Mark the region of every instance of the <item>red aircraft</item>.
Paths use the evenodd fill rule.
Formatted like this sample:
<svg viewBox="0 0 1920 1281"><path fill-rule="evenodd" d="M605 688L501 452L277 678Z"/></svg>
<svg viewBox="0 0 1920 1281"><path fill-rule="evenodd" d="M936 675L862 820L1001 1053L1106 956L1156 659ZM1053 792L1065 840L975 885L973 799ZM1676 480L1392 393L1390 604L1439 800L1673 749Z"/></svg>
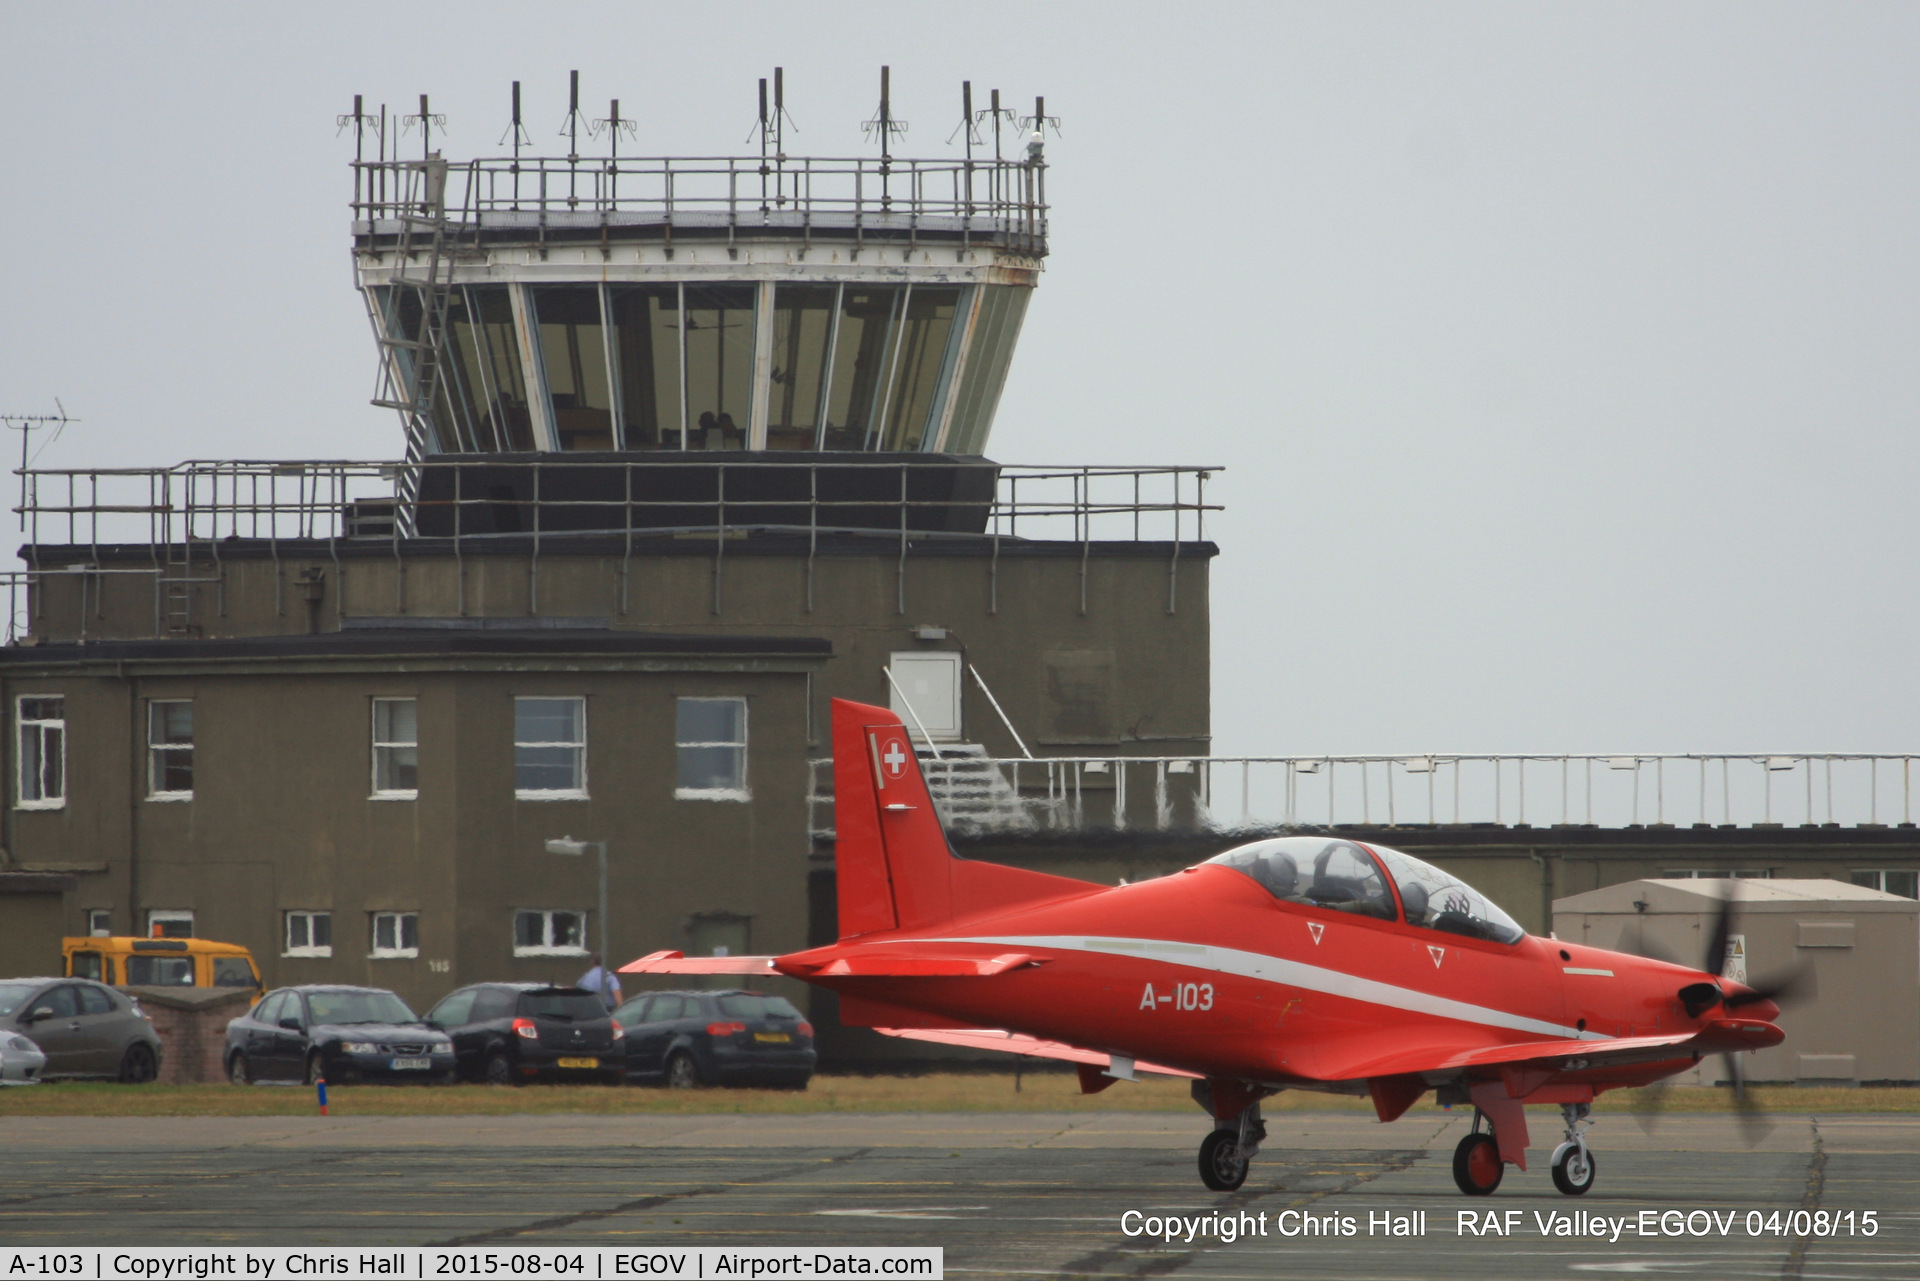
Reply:
<svg viewBox="0 0 1920 1281"><path fill-rule="evenodd" d="M779 957L692 957L664 950L621 967L624 973L786 974L839 993L841 1023L917 1039L1075 1061L1084 1093L1143 1071L1193 1077L1193 1097L1215 1120L1198 1153L1201 1178L1211 1190L1238 1189L1264 1134L1259 1100L1286 1088L1370 1096L1381 1122L1394 1121L1431 1088L1442 1103L1472 1104L1475 1123L1454 1154L1454 1178L1466 1195L1493 1193L1509 1163L1526 1170L1527 1104L1559 1105L1566 1132L1551 1161L1559 1190L1577 1196L1592 1187L1596 1165L1584 1138L1592 1098L1608 1089L1646 1085L1692 1066L1704 1055L1768 1048L1784 1040L1772 994L1685 965L1529 936L1493 903L1458 879L1401 852L1321 834L1258 840L1164 878L1112 887L956 857L939 823L903 722L888 710L836 699L833 726L839 941Z"/></svg>

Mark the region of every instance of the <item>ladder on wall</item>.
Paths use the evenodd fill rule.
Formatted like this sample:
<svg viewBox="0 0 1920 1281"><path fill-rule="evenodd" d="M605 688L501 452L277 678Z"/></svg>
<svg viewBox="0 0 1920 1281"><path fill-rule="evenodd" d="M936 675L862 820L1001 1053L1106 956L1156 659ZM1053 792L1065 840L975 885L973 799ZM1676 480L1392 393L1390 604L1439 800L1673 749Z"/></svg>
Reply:
<svg viewBox="0 0 1920 1281"><path fill-rule="evenodd" d="M395 263L384 315L373 291L363 289L370 319L381 354L380 383L372 404L400 412L407 440L406 462L396 478L396 518L403 534L410 534L420 479L419 464L432 449L434 403L441 390L447 356L447 313L453 286L446 199L448 163L434 152L424 160L405 166L418 175L418 199L399 202ZM407 334L401 322L400 290L414 289L422 307L418 333ZM411 265L424 253L424 271L415 274Z"/></svg>

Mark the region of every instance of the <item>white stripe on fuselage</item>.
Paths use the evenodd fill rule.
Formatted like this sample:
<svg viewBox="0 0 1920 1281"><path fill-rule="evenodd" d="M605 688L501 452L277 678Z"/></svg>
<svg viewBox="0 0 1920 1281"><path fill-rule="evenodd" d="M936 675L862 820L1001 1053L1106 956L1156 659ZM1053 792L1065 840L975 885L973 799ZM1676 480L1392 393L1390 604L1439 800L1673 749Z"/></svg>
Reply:
<svg viewBox="0 0 1920 1281"><path fill-rule="evenodd" d="M1605 1040L1605 1034L1586 1031L1296 961L1234 949L1152 939L1075 936L1003 936L930 939L925 942L977 944L1131 956L1258 980L1401 1010L1563 1039Z"/></svg>

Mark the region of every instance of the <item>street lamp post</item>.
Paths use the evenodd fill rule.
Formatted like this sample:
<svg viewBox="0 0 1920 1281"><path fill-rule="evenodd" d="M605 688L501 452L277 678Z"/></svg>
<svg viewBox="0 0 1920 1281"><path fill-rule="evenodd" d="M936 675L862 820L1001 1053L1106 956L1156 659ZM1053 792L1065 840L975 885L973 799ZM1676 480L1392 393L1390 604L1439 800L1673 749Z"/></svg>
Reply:
<svg viewBox="0 0 1920 1281"><path fill-rule="evenodd" d="M612 957L609 946L607 841L581 841L565 836L545 841L546 852L557 855L582 856L588 848L593 848L598 856L599 889L600 953L603 967L611 967Z"/></svg>

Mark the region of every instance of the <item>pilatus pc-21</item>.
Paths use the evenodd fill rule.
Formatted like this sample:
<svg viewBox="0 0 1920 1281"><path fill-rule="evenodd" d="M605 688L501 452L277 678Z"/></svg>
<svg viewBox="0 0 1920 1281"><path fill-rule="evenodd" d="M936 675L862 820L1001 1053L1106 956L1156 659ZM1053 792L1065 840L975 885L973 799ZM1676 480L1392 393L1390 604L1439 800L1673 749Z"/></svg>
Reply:
<svg viewBox="0 0 1920 1281"><path fill-rule="evenodd" d="M1784 1040L1770 994L1689 966L1529 936L1482 894L1407 854L1324 835L1282 837L1242 846L1163 878L1113 887L955 857L938 820L902 721L888 710L836 699L833 726L839 941L779 957L692 957L661 951L623 967L623 973L785 974L839 993L841 1022L903 1037L1075 1061L1084 1092L1097 1092L1139 1070L1193 1078L1193 1097L1215 1120L1198 1151L1201 1179L1215 1191L1239 1188L1264 1135L1259 1100L1286 1088L1370 1096L1381 1122L1396 1120L1428 1091L1475 1109L1473 1128L1454 1153L1455 1182L1470 1196L1492 1193L1509 1163L1526 1170L1527 1104L1560 1106L1566 1135L1551 1157L1555 1186L1574 1196L1592 1187L1596 1164L1584 1137L1591 1100L1608 1089L1649 1084L1694 1065L1703 1055L1768 1048Z"/></svg>

